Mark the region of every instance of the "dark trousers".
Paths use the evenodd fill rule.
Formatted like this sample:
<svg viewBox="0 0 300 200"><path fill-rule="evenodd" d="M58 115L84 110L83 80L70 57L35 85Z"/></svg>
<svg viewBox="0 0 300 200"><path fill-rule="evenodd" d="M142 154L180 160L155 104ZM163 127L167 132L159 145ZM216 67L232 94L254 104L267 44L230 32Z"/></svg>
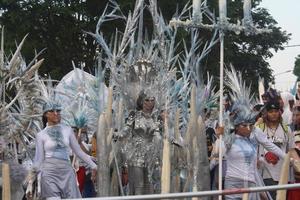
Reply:
<svg viewBox="0 0 300 200"><path fill-rule="evenodd" d="M267 186L278 185L278 181L275 181L271 178L267 178L269 179L265 179L263 180L265 185ZM274 200L276 200L276 196L277 190L271 190L273 191L269 191L269 193L273 199Z"/></svg>

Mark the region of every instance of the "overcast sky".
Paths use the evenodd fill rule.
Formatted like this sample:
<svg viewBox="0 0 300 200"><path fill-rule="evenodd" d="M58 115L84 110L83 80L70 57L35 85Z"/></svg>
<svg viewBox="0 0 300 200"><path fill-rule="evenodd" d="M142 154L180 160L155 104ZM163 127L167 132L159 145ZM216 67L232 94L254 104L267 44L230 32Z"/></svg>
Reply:
<svg viewBox="0 0 300 200"><path fill-rule="evenodd" d="M296 80L296 77L291 73L293 72L283 73L289 70L293 70L294 67L295 57L300 54L300 28L299 22L300 16L300 0L263 0L259 7L268 8L269 12L278 23L278 26L287 31L288 33L292 33L291 39L288 45L299 45L298 47L289 47L285 48L285 50L274 53L274 57L271 59L269 61L271 67L274 71L275 79L275 84L276 88L282 91L286 91L293 87Z"/></svg>

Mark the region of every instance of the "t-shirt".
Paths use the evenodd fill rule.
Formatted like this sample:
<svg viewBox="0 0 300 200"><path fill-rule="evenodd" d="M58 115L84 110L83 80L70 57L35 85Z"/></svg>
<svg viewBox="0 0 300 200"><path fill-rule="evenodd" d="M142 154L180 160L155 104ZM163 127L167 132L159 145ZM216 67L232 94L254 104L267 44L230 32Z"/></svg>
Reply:
<svg viewBox="0 0 300 200"><path fill-rule="evenodd" d="M271 131L267 126L264 126L263 130L265 134L269 141L274 143L275 144L284 152L286 152L290 149L294 148L295 144L294 143L294 136L291 130L286 125L286 130L284 130L283 125L279 124L279 125L274 134ZM262 176L264 179L271 178L275 181L279 181L280 178L281 170L283 163L283 159L281 159L274 165L272 164L267 162L265 158L265 154L269 151L262 147L261 145L259 148L259 153L258 153L260 157L259 159L263 161L264 165L262 169L261 170Z"/></svg>

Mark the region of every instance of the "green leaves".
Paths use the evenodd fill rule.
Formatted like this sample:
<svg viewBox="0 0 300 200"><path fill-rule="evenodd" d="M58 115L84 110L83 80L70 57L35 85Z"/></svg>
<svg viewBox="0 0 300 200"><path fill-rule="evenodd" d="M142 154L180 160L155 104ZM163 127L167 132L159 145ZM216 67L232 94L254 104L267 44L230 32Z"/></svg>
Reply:
<svg viewBox="0 0 300 200"><path fill-rule="evenodd" d="M1 25L5 25L6 29L5 33L6 41L5 47L7 53L15 49L15 41L20 41L29 32L28 40L22 50L22 54L27 60L31 60L34 56L34 51L39 52L41 49L46 48L46 52L40 56L46 59L40 70L40 74L50 74L52 78L59 79L72 69L72 60L77 67L85 65L85 71L92 71L94 66L95 53L96 45L93 38L82 31L94 32L99 18L109 0L81 0L79 1L67 0L42 1L38 0L2 0L0 3L0 9L5 11L0 18ZM272 71L265 60L273 56L272 50L277 51L283 49L283 45L289 40L290 34L280 28L274 19L265 8L257 8L261 0L255 0L251 3L254 6L252 16L255 24L260 28L271 28L274 32L251 36L245 36L242 32L239 36L229 32L225 34L225 66L232 64L236 69L241 71L247 75L245 77L247 82L252 82L252 87L256 92L258 76L263 77L266 82L272 81ZM219 77L219 45L215 45L210 54L202 64L204 75L208 70L211 75ZM172 1L164 0L158 0L158 6L167 21L176 13L177 5L180 12L188 0L176 0ZM243 18L243 9L241 1L228 1L228 15L230 22L235 23ZM102 25L101 31L105 37L110 37L114 33L116 29L122 30L125 24L115 21L111 21ZM118 2L123 13L127 13L132 10L135 4L135 0L123 0ZM147 31L151 34L153 20L149 17L149 13L145 12L145 24ZM208 1L207 4L211 11L215 11L218 16L218 5L217 1ZM200 30L200 36L209 40L213 33L205 30ZM186 38L190 37L188 33L180 29L181 36ZM176 40L181 41L182 37ZM182 51L178 48L178 52Z"/></svg>

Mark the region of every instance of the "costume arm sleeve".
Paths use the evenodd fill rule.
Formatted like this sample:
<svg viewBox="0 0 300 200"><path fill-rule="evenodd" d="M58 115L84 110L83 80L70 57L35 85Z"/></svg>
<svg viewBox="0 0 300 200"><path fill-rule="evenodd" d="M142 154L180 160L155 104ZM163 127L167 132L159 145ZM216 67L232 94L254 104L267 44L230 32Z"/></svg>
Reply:
<svg viewBox="0 0 300 200"><path fill-rule="evenodd" d="M92 169L96 169L97 167L97 165L92 161L91 157L82 151L79 144L78 143L78 142L75 137L74 134L70 134L70 146L73 151L76 155L77 156L82 160L88 164Z"/></svg>
<svg viewBox="0 0 300 200"><path fill-rule="evenodd" d="M40 166L44 159L45 155L44 144L43 142L41 133L38 133L36 139L36 144L35 155L33 167L37 169L38 171L40 167Z"/></svg>
<svg viewBox="0 0 300 200"><path fill-rule="evenodd" d="M282 159L284 159L285 155L285 153L277 146L269 140L267 138L266 134L263 133L261 129L255 127L255 137L259 144L261 144L264 148L273 153Z"/></svg>

